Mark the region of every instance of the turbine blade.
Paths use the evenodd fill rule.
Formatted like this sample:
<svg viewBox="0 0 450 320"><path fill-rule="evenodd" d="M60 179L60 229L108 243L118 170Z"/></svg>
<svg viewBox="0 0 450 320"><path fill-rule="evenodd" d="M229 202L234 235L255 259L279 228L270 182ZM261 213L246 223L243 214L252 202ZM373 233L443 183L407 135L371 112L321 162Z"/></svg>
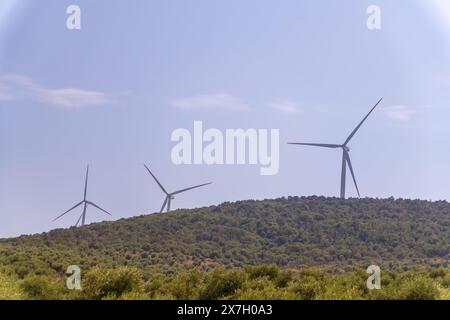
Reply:
<svg viewBox="0 0 450 320"><path fill-rule="evenodd" d="M362 120L354 130L353 130L344 143L344 146L348 144L348 143L359 129L361 126L373 111L379 104L382 100L384 98L381 98L369 112Z"/></svg>
<svg viewBox="0 0 450 320"><path fill-rule="evenodd" d="M84 200L80 202L71 208L60 215L54 219L53 218L52 222L57 220L72 210L76 208L85 202L84 201Z"/></svg>
<svg viewBox="0 0 450 320"><path fill-rule="evenodd" d="M210 183L206 183L202 184L187 188L176 191L170 194L171 195L179 194L180 193L193 189L208 185L212 184L212 182L208 182Z"/></svg>
<svg viewBox="0 0 450 320"><path fill-rule="evenodd" d="M84 196L84 200L86 200L87 193L88 177L89 169L89 165L87 165L86 174L85 181Z"/></svg>
<svg viewBox="0 0 450 320"><path fill-rule="evenodd" d="M84 214L80 215L80 216L77 221L75 225L75 227L77 227L83 215Z"/></svg>
<svg viewBox="0 0 450 320"><path fill-rule="evenodd" d="M88 201L86 201L87 203L93 206L107 214L111 216L113 215L111 214L97 205L92 202Z"/></svg>
<svg viewBox="0 0 450 320"><path fill-rule="evenodd" d="M151 175L153 178L157 183L162 190L167 196L168 194L168 193L164 188L160 182L158 180L153 174L148 167L144 164L143 164L144 166Z"/></svg>
<svg viewBox="0 0 450 320"><path fill-rule="evenodd" d="M350 157L347 151L344 151L345 157L351 173L353 180L355 186L358 194L358 197L360 197L360 193L359 190L355 176L352 166L351 162Z"/></svg>
<svg viewBox="0 0 450 320"><path fill-rule="evenodd" d="M162 213L167 203L169 196L166 196L165 201L164 201L160 211L160 213Z"/></svg>
<svg viewBox="0 0 450 320"><path fill-rule="evenodd" d="M313 146L319 147L332 148L339 148L343 146L336 144L328 144L310 143L287 143L289 144L296 145Z"/></svg>

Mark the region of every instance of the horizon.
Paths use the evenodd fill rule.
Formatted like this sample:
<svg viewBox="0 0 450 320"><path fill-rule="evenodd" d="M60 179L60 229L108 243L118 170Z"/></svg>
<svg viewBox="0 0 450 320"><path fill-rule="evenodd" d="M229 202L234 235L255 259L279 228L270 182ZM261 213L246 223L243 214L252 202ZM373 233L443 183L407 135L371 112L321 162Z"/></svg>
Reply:
<svg viewBox="0 0 450 320"><path fill-rule="evenodd" d="M0 2L0 213L3 219L0 225L0 239L70 227L81 212L71 212L54 223L50 221L82 199L86 164L90 164L88 198L112 214L111 221L159 211L165 196L141 165L145 162L166 189L175 190L210 181L214 184L176 197L171 208L201 208L219 203L280 198L292 194L332 198L340 196L341 151L287 145L288 141L342 143L380 97L385 97L349 143L351 160L362 199L405 199L437 202L450 200L447 190L450 177L450 151L445 148L450 132L446 119L450 116L450 3L440 0L375 1L381 9L381 30L368 30L366 8L374 1L350 1L335 3L290 0L276 5L269 1L211 3L201 0L201 6L193 6L178 0L152 2L137 0L135 6L127 6L122 2L75 0L51 1L7 0ZM264 129L269 146L271 130L279 130L279 170L272 170L273 175L261 175L264 159L277 160L255 143L256 164L206 164L205 150L201 148L202 164L175 164L172 153L176 145L172 137L176 130L185 129L194 137L196 121L202 121L203 128L223 135L227 130L252 129L257 133ZM74 4L81 8L81 30L70 30L66 27L67 7ZM87 225L102 220L102 213L91 207L88 212ZM353 198L357 195L350 175L347 171L346 196ZM259 134L256 141L265 141Z"/></svg>

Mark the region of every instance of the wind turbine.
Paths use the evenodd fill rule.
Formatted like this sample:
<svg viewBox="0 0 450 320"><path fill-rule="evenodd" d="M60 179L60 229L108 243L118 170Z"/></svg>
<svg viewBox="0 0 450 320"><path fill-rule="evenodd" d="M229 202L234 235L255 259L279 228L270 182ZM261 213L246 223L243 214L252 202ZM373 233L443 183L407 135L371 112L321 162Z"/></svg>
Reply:
<svg viewBox="0 0 450 320"><path fill-rule="evenodd" d="M359 197L360 197L360 193L354 173L349 154L350 149L347 145L365 121L382 100L382 97L375 105L350 134L347 138L343 144L333 144L311 143L290 143L288 144L311 146L327 148L341 148L343 152L342 161L341 178L341 182L340 197L345 200L346 175L346 169L348 164L353 180L355 186Z"/></svg>
<svg viewBox="0 0 450 320"><path fill-rule="evenodd" d="M73 210L79 206L84 205L83 210L81 215L78 219L75 225L77 227L81 219L81 226L85 226L85 221L87 209L87 206L90 205L94 207L111 216L111 214L97 205L92 202L87 200L86 198L87 194L88 178L89 169L89 165L88 164L86 172L85 185L84 192L84 196L83 200L53 220L54 221L58 220L60 218L69 212Z"/></svg>
<svg viewBox="0 0 450 320"><path fill-rule="evenodd" d="M198 185L197 185L183 189L173 192L170 193L166 191L166 190L151 171L145 164L143 164L146 169L150 174L159 186L161 189L166 195L166 197L161 208L160 213L162 213L166 207L168 212L170 211L171 201L175 199L174 195L190 190L204 186L211 184L213 183L211 182Z"/></svg>

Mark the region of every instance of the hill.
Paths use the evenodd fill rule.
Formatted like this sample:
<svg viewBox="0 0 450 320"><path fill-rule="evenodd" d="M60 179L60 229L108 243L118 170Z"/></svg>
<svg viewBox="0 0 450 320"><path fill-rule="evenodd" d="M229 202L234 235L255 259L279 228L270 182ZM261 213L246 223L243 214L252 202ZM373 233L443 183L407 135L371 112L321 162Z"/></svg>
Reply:
<svg viewBox="0 0 450 320"><path fill-rule="evenodd" d="M92 224L80 228L58 229L47 233L0 240L0 265L6 266L22 278L29 274L63 274L69 265L78 265L84 270L97 266L109 267L127 266L140 268L146 276L156 271L171 274L181 270L196 267L207 269L217 266L238 267L273 263L284 268L320 267L339 273L375 264L386 270L409 269L417 266L432 267L447 267L449 256L450 230L450 204L444 201L432 202L418 200L388 199L342 199L319 197L291 197L271 200L254 201L250 200L188 210L178 210L167 213L146 215L117 221Z"/></svg>

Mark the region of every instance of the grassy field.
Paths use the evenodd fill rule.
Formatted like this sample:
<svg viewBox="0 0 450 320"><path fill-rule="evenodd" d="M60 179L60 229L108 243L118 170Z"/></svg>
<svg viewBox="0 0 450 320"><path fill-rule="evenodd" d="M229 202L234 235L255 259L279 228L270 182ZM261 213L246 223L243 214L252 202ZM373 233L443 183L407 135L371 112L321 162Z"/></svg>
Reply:
<svg viewBox="0 0 450 320"><path fill-rule="evenodd" d="M16 300L29 298L23 292L20 286L21 282L16 276L5 270L0 269L0 300Z"/></svg>

